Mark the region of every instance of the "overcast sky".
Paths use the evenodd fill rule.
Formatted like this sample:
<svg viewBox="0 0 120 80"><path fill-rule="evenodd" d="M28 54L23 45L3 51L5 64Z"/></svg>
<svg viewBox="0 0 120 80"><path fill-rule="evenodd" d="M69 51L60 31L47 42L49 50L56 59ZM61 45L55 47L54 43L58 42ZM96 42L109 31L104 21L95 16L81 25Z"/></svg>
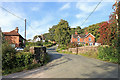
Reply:
<svg viewBox="0 0 120 80"><path fill-rule="evenodd" d="M115 3L113 2L102 2L95 11L89 18L83 26L80 25L82 24L82 23L86 18L93 10L98 3L99 2L2 2L0 5L1 6L5 8L11 12L25 19L26 18L28 22L27 27L27 39L31 38L32 40L33 36L46 33L49 29L50 28L54 25L58 24L58 23L60 20L61 19L67 20L69 22L69 26L71 27L82 26L80 27L82 28L87 27L90 25L98 23L103 21L107 21L109 19L109 15L113 12L112 5ZM1 27L3 32L8 32L14 29L16 28L14 27L19 27L19 32L24 38L24 20L22 20L12 15L4 10L0 8L0 27ZM29 23L31 26L31 27L28 25Z"/></svg>

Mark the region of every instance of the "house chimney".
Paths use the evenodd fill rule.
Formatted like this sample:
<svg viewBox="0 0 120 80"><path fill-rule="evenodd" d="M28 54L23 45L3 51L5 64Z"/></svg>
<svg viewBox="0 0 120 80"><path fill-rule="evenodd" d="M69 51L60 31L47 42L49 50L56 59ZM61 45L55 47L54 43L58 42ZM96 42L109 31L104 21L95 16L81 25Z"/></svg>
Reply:
<svg viewBox="0 0 120 80"><path fill-rule="evenodd" d="M86 35L88 35L88 32L86 32Z"/></svg>
<svg viewBox="0 0 120 80"><path fill-rule="evenodd" d="M88 35L88 33L86 29L85 31L85 35Z"/></svg>
<svg viewBox="0 0 120 80"><path fill-rule="evenodd" d="M18 34L18 32L19 30L17 26L15 30Z"/></svg>
<svg viewBox="0 0 120 80"><path fill-rule="evenodd" d="M75 31L75 35L78 35L77 31Z"/></svg>

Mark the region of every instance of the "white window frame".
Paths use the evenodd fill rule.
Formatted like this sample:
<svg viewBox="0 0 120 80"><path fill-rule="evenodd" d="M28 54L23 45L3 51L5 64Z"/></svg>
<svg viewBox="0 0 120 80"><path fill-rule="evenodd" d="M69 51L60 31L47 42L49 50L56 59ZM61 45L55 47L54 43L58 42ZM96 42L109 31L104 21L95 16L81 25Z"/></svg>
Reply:
<svg viewBox="0 0 120 80"><path fill-rule="evenodd" d="M78 38L77 39L78 43L80 41L80 38ZM79 41L78 40L79 39Z"/></svg>
<svg viewBox="0 0 120 80"><path fill-rule="evenodd" d="M91 37L89 37L89 41L91 41Z"/></svg>

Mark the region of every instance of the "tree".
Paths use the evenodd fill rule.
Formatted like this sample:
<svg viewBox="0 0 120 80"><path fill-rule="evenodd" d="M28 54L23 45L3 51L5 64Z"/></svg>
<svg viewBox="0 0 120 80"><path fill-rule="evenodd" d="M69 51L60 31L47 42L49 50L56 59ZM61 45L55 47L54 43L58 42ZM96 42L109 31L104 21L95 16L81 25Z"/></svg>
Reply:
<svg viewBox="0 0 120 80"><path fill-rule="evenodd" d="M118 45L116 44L118 40L117 39L118 35L117 37L117 22L116 15L117 11L113 12L109 17L109 21L106 22L100 25L99 31L100 33L100 37L99 41L103 44L110 45L110 46L114 46Z"/></svg>
<svg viewBox="0 0 120 80"><path fill-rule="evenodd" d="M50 39L51 41L55 41L54 36L55 36L55 32L54 34L56 28L58 27L55 25L53 26L51 27L53 28L49 28L49 33Z"/></svg>
<svg viewBox="0 0 120 80"><path fill-rule="evenodd" d="M100 39L100 34L99 30L100 26L99 25L104 23L105 22L101 22L99 23L93 24L89 26L82 29L82 33L86 34L85 33L86 30L87 32L93 34L95 37L95 41L98 41L99 37Z"/></svg>
<svg viewBox="0 0 120 80"><path fill-rule="evenodd" d="M79 35L80 33L81 35L82 31L80 26L76 26L78 27L75 29Z"/></svg>
<svg viewBox="0 0 120 80"><path fill-rule="evenodd" d="M57 26L54 33L55 33L55 34L54 38L57 43L61 45L67 45L70 41L71 38L70 29L68 22L62 19L60 21L56 26Z"/></svg>
<svg viewBox="0 0 120 80"><path fill-rule="evenodd" d="M70 32L71 36L73 34L75 34L75 29L77 28L70 28Z"/></svg>
<svg viewBox="0 0 120 80"><path fill-rule="evenodd" d="M50 33L46 33L42 35L46 38L44 39L48 41L49 40L53 40L50 35Z"/></svg>
<svg viewBox="0 0 120 80"><path fill-rule="evenodd" d="M101 24L99 29L100 35L100 39L97 41L101 43L101 44L105 44L104 45L108 43L109 39L107 38L109 38L108 33L109 29L108 31L109 23L107 22L103 22L105 23Z"/></svg>

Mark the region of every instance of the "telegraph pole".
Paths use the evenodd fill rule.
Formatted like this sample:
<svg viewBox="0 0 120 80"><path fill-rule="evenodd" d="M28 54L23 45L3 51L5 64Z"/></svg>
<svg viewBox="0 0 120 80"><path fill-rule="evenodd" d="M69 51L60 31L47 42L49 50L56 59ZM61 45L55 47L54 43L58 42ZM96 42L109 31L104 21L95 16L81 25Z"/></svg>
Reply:
<svg viewBox="0 0 120 80"><path fill-rule="evenodd" d="M25 20L25 40L26 38L26 18Z"/></svg>

